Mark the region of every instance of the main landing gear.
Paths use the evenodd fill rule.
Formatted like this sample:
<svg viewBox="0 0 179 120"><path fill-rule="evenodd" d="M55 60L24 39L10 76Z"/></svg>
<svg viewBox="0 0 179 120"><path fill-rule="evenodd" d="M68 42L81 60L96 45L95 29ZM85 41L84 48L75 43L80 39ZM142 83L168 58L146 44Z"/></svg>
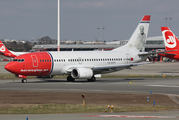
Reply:
<svg viewBox="0 0 179 120"><path fill-rule="evenodd" d="M70 82L74 82L75 80L70 74L67 78L67 81ZM97 79L93 76L91 79L87 79L88 82L95 82L96 80Z"/></svg>
<svg viewBox="0 0 179 120"><path fill-rule="evenodd" d="M67 81L70 82L74 82L75 80L70 74L67 78Z"/></svg>
<svg viewBox="0 0 179 120"><path fill-rule="evenodd" d="M24 78L20 81L23 83L27 83L27 79L25 78Z"/></svg>
<svg viewBox="0 0 179 120"><path fill-rule="evenodd" d="M88 82L95 82L96 80L97 79L93 76L91 79L87 79Z"/></svg>

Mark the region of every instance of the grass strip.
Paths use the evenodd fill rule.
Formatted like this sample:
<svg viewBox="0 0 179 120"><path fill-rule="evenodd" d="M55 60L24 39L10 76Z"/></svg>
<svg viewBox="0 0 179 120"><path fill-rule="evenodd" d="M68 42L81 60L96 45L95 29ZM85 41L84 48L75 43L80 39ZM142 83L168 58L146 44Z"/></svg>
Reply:
<svg viewBox="0 0 179 120"><path fill-rule="evenodd" d="M179 78L179 76L173 76L165 75L167 76L155 75L102 75L101 79L102 78ZM10 74L0 74L0 78L1 80L14 79L21 79L17 77L14 76L16 75ZM65 78L66 80L67 76L65 75L57 75L52 78ZM33 76L27 76L27 79L32 79L36 77Z"/></svg>
<svg viewBox="0 0 179 120"><path fill-rule="evenodd" d="M11 106L9 105L4 107L0 107L0 114L48 114L65 113L95 113L106 112L110 112L110 109L106 106L108 105L80 105L62 104L49 104L47 105L29 105ZM169 106L126 106L122 107L120 106L116 106L113 110L113 112L122 112L147 111L163 111L170 110L179 109L179 107Z"/></svg>
<svg viewBox="0 0 179 120"><path fill-rule="evenodd" d="M178 78L179 76L175 76L163 75L165 76L157 75L102 75L102 78Z"/></svg>

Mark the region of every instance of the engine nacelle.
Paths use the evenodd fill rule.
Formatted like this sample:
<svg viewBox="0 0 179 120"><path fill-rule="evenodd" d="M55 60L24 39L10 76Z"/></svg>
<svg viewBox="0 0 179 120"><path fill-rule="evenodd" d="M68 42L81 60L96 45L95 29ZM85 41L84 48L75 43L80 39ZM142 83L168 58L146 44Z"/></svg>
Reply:
<svg viewBox="0 0 179 120"><path fill-rule="evenodd" d="M93 74L93 71L89 68L76 68L72 70L71 75L73 78L78 79L88 79L92 78Z"/></svg>

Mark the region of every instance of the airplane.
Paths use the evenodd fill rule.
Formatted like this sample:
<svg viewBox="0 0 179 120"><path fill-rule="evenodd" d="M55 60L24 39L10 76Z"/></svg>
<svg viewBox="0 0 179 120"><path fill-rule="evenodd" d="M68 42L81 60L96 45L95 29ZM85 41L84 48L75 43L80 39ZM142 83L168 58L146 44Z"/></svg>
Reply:
<svg viewBox="0 0 179 120"><path fill-rule="evenodd" d="M102 74L109 73L125 69L129 69L133 66L148 64L150 63L138 63L143 61L150 55L156 53L146 52L144 51L144 47L148 33L149 26L150 20L150 15L145 15L141 20L138 25L128 42L128 43L123 46L117 48L110 51L52 51L36 52L24 54L16 57L12 61L5 65L5 69L10 72L14 74L20 78L22 78L22 83L27 82L27 76L48 77L52 77L56 75L68 75L67 80L68 82L72 82L76 79L87 79L88 82L92 82L96 81L95 74Z"/></svg>
<svg viewBox="0 0 179 120"><path fill-rule="evenodd" d="M172 51L171 52L163 53L159 53L159 55L170 58L170 59L174 59L179 60L179 50L178 52L179 48L179 41L172 31L167 27L161 27L161 29L165 45L165 49L168 51Z"/></svg>
<svg viewBox="0 0 179 120"><path fill-rule="evenodd" d="M1 42L3 41L0 41L0 54L7 57L11 57L14 58L20 55L28 53L29 52L16 52L8 50L6 46Z"/></svg>

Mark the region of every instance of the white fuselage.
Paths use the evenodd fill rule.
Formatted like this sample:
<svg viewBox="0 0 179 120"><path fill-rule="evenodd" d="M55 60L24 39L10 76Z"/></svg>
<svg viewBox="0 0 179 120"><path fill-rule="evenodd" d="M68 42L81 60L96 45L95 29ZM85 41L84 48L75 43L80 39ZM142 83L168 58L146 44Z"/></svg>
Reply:
<svg viewBox="0 0 179 120"><path fill-rule="evenodd" d="M49 52L53 58L53 70L51 73L51 75L63 74L67 74L67 72L69 69L70 68L89 68L107 66L115 66L125 64L133 63L137 63L147 58L145 57L142 58L138 56L138 52L134 52L116 51L75 51L71 52L71 51L69 52ZM104 71L100 73L106 73L106 71ZM110 72L109 70L108 72Z"/></svg>

